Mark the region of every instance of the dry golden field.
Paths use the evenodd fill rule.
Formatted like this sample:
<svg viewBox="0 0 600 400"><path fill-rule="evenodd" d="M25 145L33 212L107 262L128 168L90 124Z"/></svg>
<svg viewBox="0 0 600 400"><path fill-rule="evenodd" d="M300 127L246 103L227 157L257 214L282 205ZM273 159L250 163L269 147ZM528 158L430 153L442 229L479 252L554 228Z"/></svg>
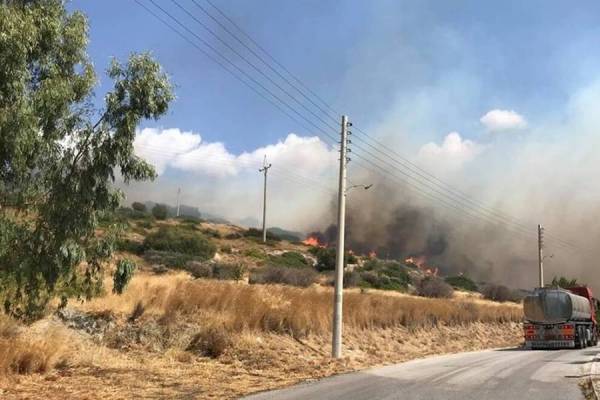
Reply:
<svg viewBox="0 0 600 400"><path fill-rule="evenodd" d="M229 399L253 392L289 385L303 380L436 354L518 345L520 341L520 305L495 303L457 294L453 299L432 299L370 291L349 290L345 296L344 358L339 361L329 360L331 301L331 289L315 286L304 289L273 285L253 285L222 281L193 279L185 273L168 273L161 275L139 272L122 296L109 294L84 303L71 303L62 315L54 314L29 326L23 326L7 318L0 319L0 398L64 398L93 399L166 398Z"/></svg>

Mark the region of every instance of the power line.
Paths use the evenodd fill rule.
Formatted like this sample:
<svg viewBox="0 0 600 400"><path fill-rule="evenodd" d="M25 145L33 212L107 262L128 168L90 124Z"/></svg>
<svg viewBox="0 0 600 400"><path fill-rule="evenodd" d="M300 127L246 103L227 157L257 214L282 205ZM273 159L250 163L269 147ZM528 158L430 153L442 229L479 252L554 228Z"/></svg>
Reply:
<svg viewBox="0 0 600 400"><path fill-rule="evenodd" d="M511 222L489 213L484 211L484 212L479 211L475 208L467 203L449 195L444 191L440 190L435 185L431 185L414 178L413 176L400 169L396 168L388 161L382 158L361 146L354 144L353 146L361 150L365 153L372 159L376 160L386 166L386 168L392 168L409 179L414 181L419 185L465 208L468 208L490 221L498 222L505 225L515 225L515 228L522 231L526 231L529 235L534 233L523 226ZM354 152L354 154L360 157L358 153Z"/></svg>
<svg viewBox="0 0 600 400"><path fill-rule="evenodd" d="M533 231L528 224L521 223L515 218L494 208L487 207L482 203L472 199L467 194L460 190L456 189L439 179L434 175L425 170L382 143L369 136L362 130L355 128L356 131L360 133L373 142L380 144L381 148L375 147L364 139L359 136L355 138L360 142L389 159L393 162L400 165L428 182L441 189L448 192L453 196L463 201L465 201L482 210L486 213L492 215L508 222L519 226L525 229ZM553 235L546 235L557 241L569 246L578 247L567 241L565 241Z"/></svg>
<svg viewBox="0 0 600 400"><path fill-rule="evenodd" d="M454 189L431 174L402 157L398 155L398 157L407 163L412 164L413 168L409 168L385 152L362 139L358 137L358 140L364 143L395 163L399 163L409 170L445 192L451 193L440 193L437 189L433 190L454 202L458 202L465 208L464 202L468 202L484 212L476 211L476 213L486 217L485 219L489 221L490 215L493 220L503 220L505 224L512 224L518 226L525 231L525 225L519 223L513 218L494 210L485 207L471 199L462 192ZM289 104L259 82L208 43L180 21L154 2L150 0L153 5L159 9L172 20L203 43L248 79L261 88L297 115L335 142L335 138ZM236 54L263 76L278 87L282 91L327 126L332 127L319 116L306 107L287 91L274 81L259 68L240 54L227 43L180 5L174 0L172 0L178 7L182 9L195 20L204 27L208 29L212 35L216 37ZM227 68L220 62L216 60L179 31L175 29L147 8L137 0L136 0L142 7L149 11L162 22L200 50L218 64L232 74L255 92L275 106L287 116L309 130L306 126L281 108L278 103L274 102L265 96L254 87ZM376 158L423 185L431 187L397 167L392 165L378 157ZM363 130L356 129L366 137L382 146L386 146L382 143L378 142L371 138ZM554 239L564 245L576 247L574 245L561 239ZM373 153L368 152L364 148L357 146L373 157ZM209 3L223 15L225 14L209 2ZM265 63L264 59L260 58L262 62ZM302 93L305 98L307 96ZM321 112L325 111L320 109Z"/></svg>
<svg viewBox="0 0 600 400"><path fill-rule="evenodd" d="M329 138L335 142L335 138L331 135L325 132L311 121L304 116L259 82L226 57L221 54L220 52L172 15L153 0L149 0L153 5L186 31L195 37L206 46L227 63L244 76L303 119L320 131L325 133ZM223 63L217 59L181 32L176 28L143 4L140 0L135 0L137 4L143 8L174 32L204 54L212 61L216 63L257 94L274 106L291 119L309 131L313 129L307 127L304 123L299 121L285 110L277 103L272 100L234 72Z"/></svg>
<svg viewBox="0 0 600 400"><path fill-rule="evenodd" d="M501 226L505 229L512 232L529 237L535 236L535 232L531 232L511 226L502 221L494 220L487 216L477 213L473 213L471 209L458 206L456 203L448 202L446 200L426 191L410 182L405 179L400 177L387 169L360 154L354 153L356 157L376 168L376 170L359 162L353 161L364 169L376 174L390 177L397 183L411 187L417 194L430 200L437 204L438 204L449 210L457 211L469 217L479 221L484 221L491 224ZM558 243L557 244L567 250L573 250L565 245Z"/></svg>
<svg viewBox="0 0 600 400"><path fill-rule="evenodd" d="M506 221L509 223L517 225L524 229L530 230L527 225L518 222L515 218L495 209L486 207L481 203L473 200L465 193L450 186L433 175L392 150L388 149L386 145L372 138L365 132L355 127L355 129L369 139L378 144L383 148L394 153L394 155L404 161L404 163L399 162L396 158L392 158L381 150L358 137L358 139L382 154L403 166L413 173L441 188L451 193L452 195L472 204L486 213ZM281 68L305 88L309 90L312 95L317 98L328 108L337 114L340 114L331 107L317 95L313 92L299 79L292 74L280 63L273 57L249 35L244 31L230 18L220 9L209 0L205 0L231 24ZM290 85L298 91L322 112L327 114L322 108L318 106L300 90L248 46L234 34L195 0L191 1L235 39ZM577 247L575 245L554 236L555 240L569 246ZM330 118L335 121L333 117Z"/></svg>
<svg viewBox="0 0 600 400"><path fill-rule="evenodd" d="M214 3L209 0L205 0L209 4L220 14L234 27L255 46L272 61L280 68L285 72L301 86L314 97L318 100L327 108L335 114L333 115L341 115L341 113L336 111L325 101L317 94L314 92L306 85L295 75L291 72L281 63L274 57L263 47L248 34L237 24L218 7Z"/></svg>
<svg viewBox="0 0 600 400"><path fill-rule="evenodd" d="M320 105L314 102L312 98L304 93L304 91L299 88L275 68L259 54L256 52L242 40L217 18L198 2L196 0L192 0L193 4L222 28L226 32L258 59L266 66L289 85L297 91L303 97L307 100L320 111L331 119L334 123L338 123L336 119L329 115L328 111L324 110ZM209 2L221 15L225 15L210 2ZM266 54L279 65L281 69L283 67L272 57L266 53ZM237 29L241 31L241 30L238 26L234 24ZM232 21L227 18L231 23ZM265 53L264 49L261 50ZM244 36L248 37L250 36L246 35Z"/></svg>
<svg viewBox="0 0 600 400"><path fill-rule="evenodd" d="M239 52L225 40L223 39L192 13L184 7L179 4L177 0L171 0L175 5L201 26L215 38L241 59L253 69L270 82L289 97L297 104L312 115L314 117L333 130L338 128L330 124L315 113L279 84L247 58Z"/></svg>

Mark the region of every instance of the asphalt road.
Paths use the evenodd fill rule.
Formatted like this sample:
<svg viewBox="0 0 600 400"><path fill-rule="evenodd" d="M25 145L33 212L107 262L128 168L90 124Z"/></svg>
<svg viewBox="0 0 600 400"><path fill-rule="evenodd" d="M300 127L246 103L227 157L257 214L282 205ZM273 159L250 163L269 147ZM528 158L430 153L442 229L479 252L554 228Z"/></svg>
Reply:
<svg viewBox="0 0 600 400"><path fill-rule="evenodd" d="M594 356L600 351L599 347L580 350L560 350L534 351L517 349L491 350L433 357L411 361L395 365L331 377L315 382L302 384L286 389L261 393L247 397L247 400L310 400L316 399L339 400L390 400L394 399L411 400L451 400L482 399L491 400L504 399L517 400L521 399L568 400L583 399L578 383L590 373Z"/></svg>

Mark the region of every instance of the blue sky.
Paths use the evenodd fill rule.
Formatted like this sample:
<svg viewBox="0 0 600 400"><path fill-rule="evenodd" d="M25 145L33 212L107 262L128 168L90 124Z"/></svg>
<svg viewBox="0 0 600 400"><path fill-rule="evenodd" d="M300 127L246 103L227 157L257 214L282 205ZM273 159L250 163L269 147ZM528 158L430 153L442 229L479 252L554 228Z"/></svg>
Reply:
<svg viewBox="0 0 600 400"><path fill-rule="evenodd" d="M532 227L541 222L556 236L595 249L600 230L588 222L600 217L600 188L595 184L600 166L599 149L600 103L600 3L593 1L359 1L212 0L267 50L338 111L349 114L351 121L395 150L486 205L495 207ZM90 55L98 70L104 70L112 57L124 60L130 52L151 51L175 83L177 99L164 119L145 122L136 139L136 151L155 165L161 177L153 183L136 184L126 189L130 200L150 199L174 204L177 187L182 187L183 202L237 221L261 218L262 177L257 170L265 154L273 164L270 180L268 224L307 232L334 223L337 151L317 137L318 132L300 127L168 29L132 0L73 0L68 8L84 10L90 21ZM462 260L466 254L481 265L496 265L488 272L500 280L519 277L536 262L530 243L487 223L454 223L447 259ZM368 225L371 217L393 212L397 206L408 203L428 207L434 220L452 216L442 206L420 200L411 189L360 169L352 162L348 178L355 183L375 183L374 190L349 196L349 206L360 204ZM578 264L554 248L555 257L547 266L549 274L560 273L562 264L570 263L573 275L590 281L588 267L596 262L582 253ZM166 0L155 0L220 50L228 50ZM195 7L192 0L176 0L234 44ZM111 85L100 73L100 97ZM533 282L535 274L526 274L526 280ZM207 8L206 0L195 0ZM236 58L239 66L251 70Z"/></svg>
<svg viewBox="0 0 600 400"><path fill-rule="evenodd" d="M438 138L453 130L459 130L469 137L483 112L493 108L514 109L534 120L555 113L563 107L571 90L589 79L589 73L600 66L597 48L599 4L595 2L510 1L499 3L472 1L444 2L438 1L241 1L216 0L219 6L279 60L337 109L347 113L363 127L375 127L397 101L406 101L426 89L437 89L440 104L432 106L440 111L408 126L424 140ZM104 69L112 56L123 59L132 51L151 50L176 84L177 100L160 125L199 132L209 141L223 141L231 151L238 152L271 143L292 131L311 134L275 109L157 21L132 0L74 0L69 8L83 10L90 18L90 54L98 69ZM189 26L216 45L220 45L191 20L185 19ZM160 4L183 19L183 15L171 1L159 0ZM202 19L204 15L188 0L180 1Z"/></svg>

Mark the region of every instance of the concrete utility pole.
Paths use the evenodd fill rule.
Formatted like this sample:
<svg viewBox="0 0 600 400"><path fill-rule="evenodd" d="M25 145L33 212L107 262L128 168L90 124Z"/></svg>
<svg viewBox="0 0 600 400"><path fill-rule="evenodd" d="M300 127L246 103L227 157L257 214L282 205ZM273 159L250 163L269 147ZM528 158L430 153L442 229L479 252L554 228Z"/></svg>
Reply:
<svg viewBox="0 0 600 400"><path fill-rule="evenodd" d="M332 329L332 358L341 358L342 335L343 291L344 258L345 222L346 179L347 149L349 131L347 128L353 124L348 122L348 118L344 115L341 122L340 162L339 176L338 207L338 231L336 261L334 299L334 305Z"/></svg>
<svg viewBox="0 0 600 400"><path fill-rule="evenodd" d="M262 224L263 232L263 242L266 242L266 235L267 231L266 224L266 214L267 192L267 177L268 169L273 165L269 163L267 166L266 159L266 154L264 160L263 164L263 168L259 169L259 172L263 172L264 174L264 182L263 205L263 226Z"/></svg>
<svg viewBox="0 0 600 400"><path fill-rule="evenodd" d="M181 188L178 188L177 194L176 209L176 217L179 217L180 215L180 200Z"/></svg>
<svg viewBox="0 0 600 400"><path fill-rule="evenodd" d="M538 253L539 275L539 287L544 287L543 264L543 247L544 243L543 242L543 238L544 228L540 225L538 223Z"/></svg>

